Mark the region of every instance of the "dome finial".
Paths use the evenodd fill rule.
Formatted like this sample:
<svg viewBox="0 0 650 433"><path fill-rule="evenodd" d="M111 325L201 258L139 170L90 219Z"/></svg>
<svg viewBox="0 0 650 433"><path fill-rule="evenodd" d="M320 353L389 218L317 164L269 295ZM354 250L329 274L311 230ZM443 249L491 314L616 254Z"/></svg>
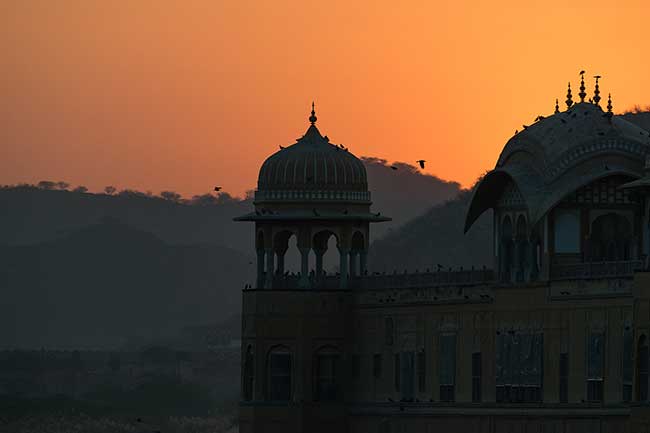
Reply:
<svg viewBox="0 0 650 433"><path fill-rule="evenodd" d="M313 101L312 103L312 107L311 114L309 118L311 125L314 125L317 120L317 118L315 112L315 105Z"/></svg>
<svg viewBox="0 0 650 433"><path fill-rule="evenodd" d="M567 98L565 102L567 106L567 109L570 109L573 104L570 83L569 81L568 85Z"/></svg>
<svg viewBox="0 0 650 433"><path fill-rule="evenodd" d="M612 111L613 107L611 98L611 94L612 93L608 94L608 98L607 111L609 114L612 114Z"/></svg>
<svg viewBox="0 0 650 433"><path fill-rule="evenodd" d="M556 114L560 112L559 107L559 102L557 98L556 97L555 109L554 113Z"/></svg>
<svg viewBox="0 0 650 433"><path fill-rule="evenodd" d="M596 78L595 87L593 101L595 105L599 106L599 102L601 98L599 95L600 95L599 85L598 80L603 77L599 75L594 76L595 80Z"/></svg>
<svg viewBox="0 0 650 433"><path fill-rule="evenodd" d="M580 103L584 102L586 95L585 91L584 78L585 71L583 70L579 73L581 77L580 93L578 94L580 98Z"/></svg>

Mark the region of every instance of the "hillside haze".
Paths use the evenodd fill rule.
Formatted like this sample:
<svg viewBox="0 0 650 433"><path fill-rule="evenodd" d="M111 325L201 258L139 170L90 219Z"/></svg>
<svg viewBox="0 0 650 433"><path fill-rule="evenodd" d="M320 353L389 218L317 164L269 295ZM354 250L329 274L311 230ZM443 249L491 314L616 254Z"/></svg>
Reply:
<svg viewBox="0 0 650 433"><path fill-rule="evenodd" d="M134 340L143 341L163 340L190 326L204 326L221 322L238 313L241 307L241 289L254 279L253 225L233 222L231 218L251 211L254 205L250 199L237 199L225 194L182 202L173 194L166 194L167 199L130 191L116 194L96 194L21 186L0 188L0 285L6 297L0 308L0 339L2 347L36 348L41 347L90 348L117 347ZM373 230L377 238L436 204L455 196L460 189L458 184L422 174L413 165L398 163L396 171L381 159L365 158L375 209L395 219L390 223L374 225ZM335 265L335 253L327 258Z"/></svg>

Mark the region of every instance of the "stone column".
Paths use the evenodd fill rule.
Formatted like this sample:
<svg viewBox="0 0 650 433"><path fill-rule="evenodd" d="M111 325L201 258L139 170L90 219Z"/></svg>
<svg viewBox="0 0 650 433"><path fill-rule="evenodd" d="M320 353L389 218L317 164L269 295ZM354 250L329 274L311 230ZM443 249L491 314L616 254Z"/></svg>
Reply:
<svg viewBox="0 0 650 433"><path fill-rule="evenodd" d="M363 276L366 274L367 270L367 250L364 249L359 252L359 254L360 260L359 258L360 265L359 267L360 275Z"/></svg>
<svg viewBox="0 0 650 433"><path fill-rule="evenodd" d="M351 250L349 254L349 274L351 278L356 277L357 275L357 258L359 254L360 253L356 250Z"/></svg>
<svg viewBox="0 0 650 433"><path fill-rule="evenodd" d="M257 249L257 274L256 289L264 289L264 273L265 257L265 253L264 249L260 248L261 249Z"/></svg>
<svg viewBox="0 0 650 433"><path fill-rule="evenodd" d="M349 273L348 272L348 266L349 248L343 248L339 247L340 259L340 284L339 286L342 290L347 288Z"/></svg>
<svg viewBox="0 0 650 433"><path fill-rule="evenodd" d="M318 280L322 279L323 275L323 257L326 251L325 249L314 249L315 256L316 260L316 267L315 271L316 279Z"/></svg>
<svg viewBox="0 0 650 433"><path fill-rule="evenodd" d="M286 250L278 250L277 252L276 250L277 261L277 265L276 269L277 275L282 276L284 273L284 265Z"/></svg>
<svg viewBox="0 0 650 433"><path fill-rule="evenodd" d="M301 256L301 274L299 284L301 288L309 288L310 285L309 280L309 274L308 263L310 248L303 247L299 249Z"/></svg>
<svg viewBox="0 0 650 433"><path fill-rule="evenodd" d="M274 267L274 252L272 248L266 248L266 274L265 289L273 289Z"/></svg>

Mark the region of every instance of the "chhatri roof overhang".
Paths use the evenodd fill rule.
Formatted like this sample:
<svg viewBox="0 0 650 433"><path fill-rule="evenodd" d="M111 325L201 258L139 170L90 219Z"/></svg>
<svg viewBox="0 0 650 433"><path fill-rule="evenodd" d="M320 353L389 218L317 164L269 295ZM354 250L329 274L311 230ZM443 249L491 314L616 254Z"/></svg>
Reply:
<svg viewBox="0 0 650 433"><path fill-rule="evenodd" d="M643 159L650 151L650 133L633 124L613 115L610 94L606 113L598 104L600 97L597 82L593 98L585 103L584 81L582 77L580 91L581 103L573 104L570 86L567 95L567 110L561 113L556 99L555 113L547 117L539 116L532 125L525 125L522 132L515 131L515 135L509 140L501 154L494 170L486 174L476 187L466 215L465 233L482 213L495 206L504 189L509 182L515 183L525 202L531 227L535 225L543 216L566 196L580 187L604 177L619 174L634 178L640 177Z"/></svg>

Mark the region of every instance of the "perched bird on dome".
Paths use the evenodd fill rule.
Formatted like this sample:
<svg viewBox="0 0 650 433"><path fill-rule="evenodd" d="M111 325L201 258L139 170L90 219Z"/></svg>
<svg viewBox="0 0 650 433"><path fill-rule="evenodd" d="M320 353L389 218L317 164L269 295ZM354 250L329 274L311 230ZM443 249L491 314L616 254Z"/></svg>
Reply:
<svg viewBox="0 0 650 433"><path fill-rule="evenodd" d="M425 162L427 161L423 160L417 160L419 161L416 161L420 166L423 170L425 167Z"/></svg>
<svg viewBox="0 0 650 433"><path fill-rule="evenodd" d="M214 191L218 192L223 188L220 186L215 186L214 189Z"/></svg>
<svg viewBox="0 0 650 433"><path fill-rule="evenodd" d="M281 150L285 149L285 147L281 145L279 145L279 149Z"/></svg>

